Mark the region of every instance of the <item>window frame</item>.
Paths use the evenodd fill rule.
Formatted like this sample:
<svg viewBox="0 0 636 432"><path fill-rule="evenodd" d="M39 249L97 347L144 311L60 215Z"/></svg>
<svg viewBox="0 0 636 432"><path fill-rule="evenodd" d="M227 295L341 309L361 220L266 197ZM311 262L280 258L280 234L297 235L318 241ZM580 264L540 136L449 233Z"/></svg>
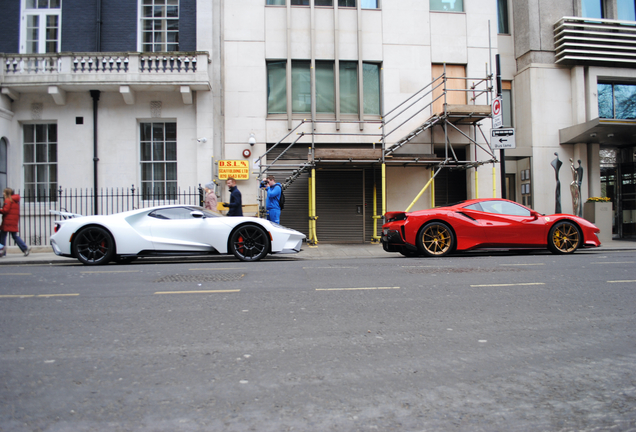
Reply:
<svg viewBox="0 0 636 432"><path fill-rule="evenodd" d="M162 201L175 199L177 193L178 183L178 125L176 120L162 119L152 119L138 121L139 138L138 142L140 173L140 180L142 200L147 201ZM163 125L162 132L163 139L155 139L154 134L154 125ZM166 145L168 142L174 145L174 159L168 159ZM174 125L174 139L167 139L166 128L168 124ZM156 145L161 141L162 149L162 159L155 158ZM144 139L144 125L150 125L150 135L149 139ZM174 179L168 177L168 164L174 165ZM149 159L145 159L144 143L150 146L148 150L150 154ZM161 166L163 178L156 178L158 172L155 170ZM147 172L145 166L149 166L150 179L145 178ZM157 192L157 185L162 184L161 190ZM170 191L170 187L174 187L174 191ZM146 188L150 183L150 189Z"/></svg>
<svg viewBox="0 0 636 432"><path fill-rule="evenodd" d="M458 13L465 13L464 2L463 0L429 0L429 10L432 12ZM450 3L454 5L456 1L461 5L460 10L452 9L447 10L442 8L441 5L444 3ZM436 7L438 1L440 5L440 9Z"/></svg>
<svg viewBox="0 0 636 432"><path fill-rule="evenodd" d="M19 49L20 54L33 54L56 53L61 52L62 18L62 0L48 0L47 4L49 7L45 8L35 7L33 8L27 7L28 3L32 3L34 0L21 0L20 42ZM29 17L38 17L38 47L37 52L30 52L29 45L28 29ZM47 39L47 25L48 17L56 17L57 21L56 31L56 39L49 39L55 42L56 47L54 51L47 51L48 46ZM50 7L51 2L59 6Z"/></svg>
<svg viewBox="0 0 636 432"><path fill-rule="evenodd" d="M180 49L179 37L180 39L181 9L180 0L166 0L169 1L176 1L177 13L177 17L169 17L167 8L174 6L173 4L155 5L155 0L138 0L138 51L144 53L173 52L178 52ZM144 7L162 7L166 8L164 16L158 17L144 17ZM145 42L143 37L147 34L155 35L162 34L162 42L155 42L153 37L153 42ZM146 22L154 23L156 21L162 22L161 29L145 29ZM176 21L177 27L176 32L168 28L168 21ZM168 35L176 34L176 42L172 41L168 41ZM162 50L154 50L155 46L161 44ZM152 45L153 49L149 51L144 48L148 45ZM176 49L169 49L169 45L176 45ZM150 5L144 3L151 2Z"/></svg>
<svg viewBox="0 0 636 432"><path fill-rule="evenodd" d="M22 154L24 185L24 189L25 193L23 198L25 202L57 202L58 171L58 126L57 122L26 122L22 124ZM46 132L46 136L44 140L38 140L38 127L43 127ZM33 140L28 142L27 137L27 128L33 128L32 134ZM50 132L53 125L55 129L55 140L50 140ZM44 152L39 152L38 146L45 146ZM41 155L46 155L46 160L38 160ZM31 160L27 160L29 155L31 155ZM28 146L32 146L29 152ZM38 186L46 185L42 188ZM55 177L53 181L51 177Z"/></svg>

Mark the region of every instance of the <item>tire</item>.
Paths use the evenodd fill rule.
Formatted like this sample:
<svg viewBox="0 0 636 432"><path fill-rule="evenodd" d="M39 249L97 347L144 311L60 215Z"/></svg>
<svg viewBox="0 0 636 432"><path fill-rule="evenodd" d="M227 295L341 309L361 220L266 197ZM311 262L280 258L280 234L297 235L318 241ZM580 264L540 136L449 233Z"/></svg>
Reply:
<svg viewBox="0 0 636 432"><path fill-rule="evenodd" d="M231 234L229 248L236 258L242 261L257 261L266 256L270 248L268 235L262 227L255 225L243 225Z"/></svg>
<svg viewBox="0 0 636 432"><path fill-rule="evenodd" d="M72 246L72 251L75 257L81 262L86 265L99 265L106 264L113 259L115 252L115 243L111 235L106 229L96 226L91 226L82 229L76 234Z"/></svg>
<svg viewBox="0 0 636 432"><path fill-rule="evenodd" d="M434 257L442 257L448 255L455 249L455 236L449 226L441 222L431 222L427 224L418 232L417 243L418 248L423 255Z"/></svg>
<svg viewBox="0 0 636 432"><path fill-rule="evenodd" d="M555 254L570 254L576 251L582 243L582 236L578 227L573 223L569 221L563 221L557 223L550 229L548 239L548 249Z"/></svg>

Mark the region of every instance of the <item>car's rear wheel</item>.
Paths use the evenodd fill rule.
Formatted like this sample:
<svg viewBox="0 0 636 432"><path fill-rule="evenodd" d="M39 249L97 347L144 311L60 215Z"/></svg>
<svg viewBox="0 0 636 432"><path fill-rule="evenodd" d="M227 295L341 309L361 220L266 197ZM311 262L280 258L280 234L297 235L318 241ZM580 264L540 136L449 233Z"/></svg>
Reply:
<svg viewBox="0 0 636 432"><path fill-rule="evenodd" d="M230 241L230 250L236 258L242 261L257 261L266 256L269 251L269 238L264 229L256 225L243 225L232 233Z"/></svg>
<svg viewBox="0 0 636 432"><path fill-rule="evenodd" d="M441 222L430 222L421 229L418 234L418 248L422 254L433 257L439 257L446 256L454 250L455 244L455 237L449 226Z"/></svg>
<svg viewBox="0 0 636 432"><path fill-rule="evenodd" d="M551 252L557 254L568 254L572 253L578 249L581 243L582 237L579 229L574 223L567 221L563 221L555 224L550 230L548 240L548 247Z"/></svg>
<svg viewBox="0 0 636 432"><path fill-rule="evenodd" d="M81 229L75 236L72 246L72 251L79 261L86 265L96 265L107 264L113 257L115 253L115 243L111 235L106 229L96 226L92 226Z"/></svg>

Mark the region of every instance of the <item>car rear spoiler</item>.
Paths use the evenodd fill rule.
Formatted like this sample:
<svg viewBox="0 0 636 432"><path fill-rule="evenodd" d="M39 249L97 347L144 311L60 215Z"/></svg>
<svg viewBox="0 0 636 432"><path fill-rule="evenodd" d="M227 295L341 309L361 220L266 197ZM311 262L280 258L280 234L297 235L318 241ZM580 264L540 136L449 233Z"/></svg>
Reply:
<svg viewBox="0 0 636 432"><path fill-rule="evenodd" d="M49 210L50 213L56 215L61 216L63 220L64 219L68 219L80 217L83 217L83 215L68 212L53 210Z"/></svg>

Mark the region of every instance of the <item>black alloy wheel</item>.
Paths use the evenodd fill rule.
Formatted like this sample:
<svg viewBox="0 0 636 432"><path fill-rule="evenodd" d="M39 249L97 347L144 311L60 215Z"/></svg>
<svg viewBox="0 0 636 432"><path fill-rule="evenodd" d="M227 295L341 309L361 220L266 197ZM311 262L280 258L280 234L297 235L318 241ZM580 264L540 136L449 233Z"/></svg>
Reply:
<svg viewBox="0 0 636 432"><path fill-rule="evenodd" d="M80 230L75 236L72 246L73 254L77 257L79 261L86 265L98 265L107 264L113 257L115 253L115 243L110 233L104 228L96 226L90 226Z"/></svg>
<svg viewBox="0 0 636 432"><path fill-rule="evenodd" d="M257 261L266 256L269 251L269 237L265 230L259 226L250 224L242 226L232 233L230 241L230 250L236 258L242 261Z"/></svg>

